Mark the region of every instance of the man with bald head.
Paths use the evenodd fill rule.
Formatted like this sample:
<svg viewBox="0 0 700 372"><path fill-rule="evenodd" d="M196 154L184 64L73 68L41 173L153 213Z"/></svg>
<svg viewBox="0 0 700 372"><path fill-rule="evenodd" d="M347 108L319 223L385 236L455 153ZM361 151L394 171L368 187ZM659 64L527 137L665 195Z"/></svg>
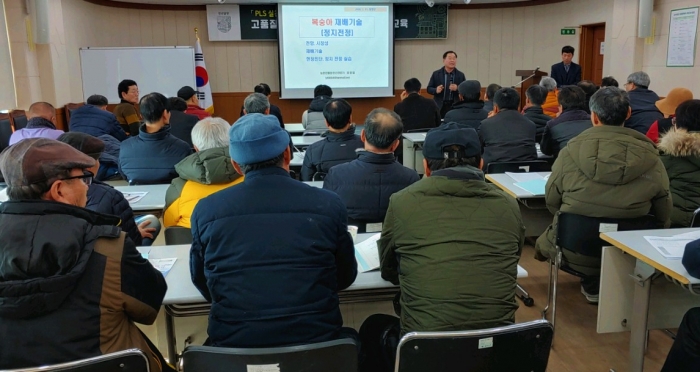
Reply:
<svg viewBox="0 0 700 372"><path fill-rule="evenodd" d="M26 114L28 119L26 128L15 131L10 138L9 145L13 145L21 140L29 138L41 138L56 139L65 132L56 129L56 110L52 105L46 102L37 102L32 104Z"/></svg>

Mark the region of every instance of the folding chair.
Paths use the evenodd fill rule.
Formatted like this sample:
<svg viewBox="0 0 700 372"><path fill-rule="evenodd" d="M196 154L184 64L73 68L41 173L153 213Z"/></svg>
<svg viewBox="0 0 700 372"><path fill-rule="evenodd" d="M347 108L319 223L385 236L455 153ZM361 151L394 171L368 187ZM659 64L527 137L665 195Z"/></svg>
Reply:
<svg viewBox="0 0 700 372"><path fill-rule="evenodd" d="M321 172L315 172L312 177L312 181L324 181L324 180L327 175L327 173Z"/></svg>
<svg viewBox="0 0 700 372"><path fill-rule="evenodd" d="M149 363L145 354L140 349L130 349L96 357L65 363L53 365L21 369L5 370L0 372L149 372Z"/></svg>
<svg viewBox="0 0 700 372"><path fill-rule="evenodd" d="M627 231L659 228L659 224L653 216L649 215L637 218L623 219L589 217L570 213L558 212L556 239L556 256L554 260L549 260L550 266L547 304L542 311L544 320L551 305L552 307L551 322L553 329L555 326L558 276L558 270L583 278L589 276L570 267L563 251L569 251L590 257L602 258L602 246L610 245L599 237L601 231Z"/></svg>
<svg viewBox="0 0 700 372"><path fill-rule="evenodd" d="M0 113L0 151L1 151L8 147L11 135L12 135L13 131L11 120L9 114Z"/></svg>
<svg viewBox="0 0 700 372"><path fill-rule="evenodd" d="M10 113L11 120L15 131L21 129L26 128L28 120L27 118L24 110L12 110Z"/></svg>
<svg viewBox="0 0 700 372"><path fill-rule="evenodd" d="M265 348L226 348L199 346L188 346L183 353L183 370L193 372L245 372L250 371L249 366L262 365L274 365L279 371L290 372L358 372L358 352L356 342L350 339L337 340L313 344L283 347Z"/></svg>
<svg viewBox="0 0 700 372"><path fill-rule="evenodd" d="M699 208L694 211L694 212L690 227L700 227L700 208Z"/></svg>
<svg viewBox="0 0 700 372"><path fill-rule="evenodd" d="M537 160L533 161L513 162L501 162L489 163L486 170L487 174L513 172L513 173L532 172L547 172L551 171L551 166L548 162L541 160Z"/></svg>
<svg viewBox="0 0 700 372"><path fill-rule="evenodd" d="M165 241L166 245L173 245L192 244L192 239L191 230L187 228L179 226L174 226L170 227L167 227L164 232L165 236Z"/></svg>
<svg viewBox="0 0 700 372"><path fill-rule="evenodd" d="M537 320L529 322L481 330L449 332L414 332L406 334L399 342L394 372L456 371L467 372L507 371L512 372L544 372L546 369L553 337L553 326L545 320Z"/></svg>

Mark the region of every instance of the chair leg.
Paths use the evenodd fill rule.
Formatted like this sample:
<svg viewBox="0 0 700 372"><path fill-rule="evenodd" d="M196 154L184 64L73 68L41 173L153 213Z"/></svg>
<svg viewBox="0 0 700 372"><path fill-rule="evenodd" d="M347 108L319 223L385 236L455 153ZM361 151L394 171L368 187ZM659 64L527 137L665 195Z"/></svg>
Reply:
<svg viewBox="0 0 700 372"><path fill-rule="evenodd" d="M548 262L549 266L548 287L547 298L547 302L545 306L542 311L542 315L543 319L547 320L547 313L550 307L551 303L552 290L553 278L553 272L552 267L553 269L554 264L553 260L550 259Z"/></svg>
<svg viewBox="0 0 700 372"><path fill-rule="evenodd" d="M534 305L534 300L530 297L528 292L519 284L516 283L516 296L523 302L525 306L530 307Z"/></svg>
<svg viewBox="0 0 700 372"><path fill-rule="evenodd" d="M557 301L558 272L561 266L562 254L561 250L558 250L555 261L555 266L553 270L553 287L552 294L553 292L552 301L552 315L551 320L553 331L555 330L556 309Z"/></svg>

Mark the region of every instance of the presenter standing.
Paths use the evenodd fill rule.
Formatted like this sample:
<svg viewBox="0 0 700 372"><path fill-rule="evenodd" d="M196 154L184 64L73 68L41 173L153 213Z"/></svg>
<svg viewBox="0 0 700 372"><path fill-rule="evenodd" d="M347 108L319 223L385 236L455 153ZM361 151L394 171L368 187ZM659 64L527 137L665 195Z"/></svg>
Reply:
<svg viewBox="0 0 700 372"><path fill-rule="evenodd" d="M443 54L443 67L433 72L427 87L428 93L433 95L436 103L440 109L441 117L444 117L447 112L451 109L453 104L458 100L458 87L460 83L466 81L465 74L456 69L457 55L454 51L448 51Z"/></svg>
<svg viewBox="0 0 700 372"><path fill-rule="evenodd" d="M557 87L561 88L562 86L578 84L581 80L582 73L580 65L572 62L575 50L572 46L566 46L562 48L562 62L552 65L551 72L551 77L554 78L557 83Z"/></svg>

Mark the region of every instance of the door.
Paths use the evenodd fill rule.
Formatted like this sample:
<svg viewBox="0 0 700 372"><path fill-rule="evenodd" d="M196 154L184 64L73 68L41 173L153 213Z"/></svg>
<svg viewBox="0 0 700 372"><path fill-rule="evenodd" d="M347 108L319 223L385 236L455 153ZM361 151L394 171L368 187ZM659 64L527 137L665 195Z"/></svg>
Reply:
<svg viewBox="0 0 700 372"><path fill-rule="evenodd" d="M581 39L580 47L581 51L580 59L582 70L582 80L592 80L595 84L600 85L603 77L603 66L605 50L605 24L597 24L593 25L586 25L582 26Z"/></svg>

